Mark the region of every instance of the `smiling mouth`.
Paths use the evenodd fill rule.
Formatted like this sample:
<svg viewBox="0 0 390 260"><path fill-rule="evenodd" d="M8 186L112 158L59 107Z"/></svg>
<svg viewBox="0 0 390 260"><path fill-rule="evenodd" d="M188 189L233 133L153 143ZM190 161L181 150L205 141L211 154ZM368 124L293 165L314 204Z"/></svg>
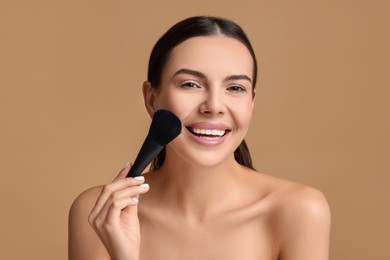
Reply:
<svg viewBox="0 0 390 260"><path fill-rule="evenodd" d="M201 138L213 139L220 138L226 135L230 130L211 129L203 129L190 127L186 127L189 131L190 132L194 135Z"/></svg>

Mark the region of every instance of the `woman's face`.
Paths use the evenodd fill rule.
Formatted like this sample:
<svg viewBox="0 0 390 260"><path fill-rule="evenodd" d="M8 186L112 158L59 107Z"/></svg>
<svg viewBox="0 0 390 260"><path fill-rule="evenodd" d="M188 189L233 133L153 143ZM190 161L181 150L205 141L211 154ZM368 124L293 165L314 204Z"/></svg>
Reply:
<svg viewBox="0 0 390 260"><path fill-rule="evenodd" d="M156 90L149 89L146 102L149 106L149 111L161 109L167 109L173 112L182 120L183 130L181 134L167 146L167 157L173 153L191 163L204 166L211 166L219 164L228 159L234 160L233 154L246 134L250 124L254 102L254 93L252 85L253 75L253 60L245 45L235 39L220 35L216 36L206 36L190 38L174 48L163 70L160 87Z"/></svg>

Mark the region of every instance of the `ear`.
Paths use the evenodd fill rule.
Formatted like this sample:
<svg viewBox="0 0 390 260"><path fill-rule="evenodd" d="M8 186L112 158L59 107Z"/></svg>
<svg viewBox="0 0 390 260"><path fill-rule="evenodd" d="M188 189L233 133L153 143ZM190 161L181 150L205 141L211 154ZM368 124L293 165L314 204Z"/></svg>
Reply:
<svg viewBox="0 0 390 260"><path fill-rule="evenodd" d="M142 89L143 91L144 103L148 113L149 113L150 117L153 117L153 115L155 111L154 105L155 99L155 92L156 90L152 87L150 82L149 81L145 81L143 84L143 88Z"/></svg>

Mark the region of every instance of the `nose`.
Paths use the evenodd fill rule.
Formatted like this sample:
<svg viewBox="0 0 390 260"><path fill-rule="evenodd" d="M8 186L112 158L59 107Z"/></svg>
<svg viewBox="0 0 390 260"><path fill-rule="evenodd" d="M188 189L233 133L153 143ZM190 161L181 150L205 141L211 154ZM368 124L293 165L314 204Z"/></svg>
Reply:
<svg viewBox="0 0 390 260"><path fill-rule="evenodd" d="M200 112L204 114L215 115L221 114L225 113L226 109L225 103L224 100L224 96L222 92L217 89L209 89L206 94L204 98L204 100L200 106Z"/></svg>

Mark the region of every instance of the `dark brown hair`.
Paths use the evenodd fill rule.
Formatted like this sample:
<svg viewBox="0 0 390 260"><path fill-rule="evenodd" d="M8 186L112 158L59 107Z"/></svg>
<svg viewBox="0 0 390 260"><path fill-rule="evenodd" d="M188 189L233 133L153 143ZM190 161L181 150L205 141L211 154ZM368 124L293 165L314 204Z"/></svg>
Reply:
<svg viewBox="0 0 390 260"><path fill-rule="evenodd" d="M246 35L240 26L232 21L227 19L209 16L196 16L185 19L179 22L172 27L158 40L153 49L150 56L148 68L148 80L153 88L158 88L161 83L161 77L162 71L173 49L179 44L192 37L216 35L221 34L236 39L245 45L251 54L253 61L253 89L255 88L257 77L257 60L253 49ZM252 160L245 140L243 140L234 153L235 160L240 164L252 169L254 169L252 165ZM163 163L165 159L165 150L164 148L152 163L151 169L157 170Z"/></svg>

